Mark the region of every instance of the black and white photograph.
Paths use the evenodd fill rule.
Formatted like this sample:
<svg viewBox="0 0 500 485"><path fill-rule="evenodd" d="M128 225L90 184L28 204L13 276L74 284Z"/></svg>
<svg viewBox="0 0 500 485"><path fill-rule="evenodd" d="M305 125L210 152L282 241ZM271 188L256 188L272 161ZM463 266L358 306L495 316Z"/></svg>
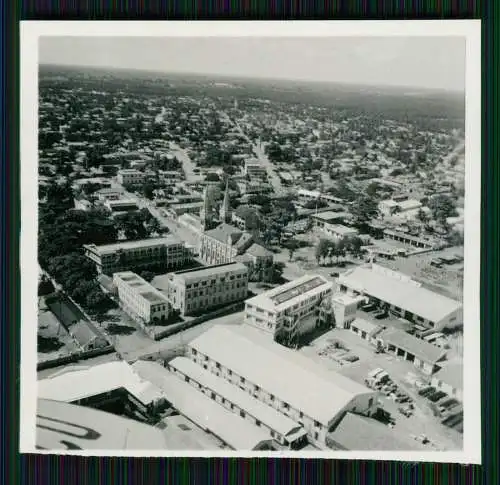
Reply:
<svg viewBox="0 0 500 485"><path fill-rule="evenodd" d="M278 456L392 459L480 463L479 312L480 140L480 25L477 21L365 22L286 23L203 23L91 22L24 22L21 42L22 302L22 332L21 447L36 453L130 456Z"/></svg>

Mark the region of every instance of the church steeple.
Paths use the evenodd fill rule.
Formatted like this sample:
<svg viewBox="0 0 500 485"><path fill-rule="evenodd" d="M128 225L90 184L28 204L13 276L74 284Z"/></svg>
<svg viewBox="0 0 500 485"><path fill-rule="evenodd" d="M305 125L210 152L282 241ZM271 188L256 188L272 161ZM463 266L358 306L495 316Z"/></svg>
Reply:
<svg viewBox="0 0 500 485"><path fill-rule="evenodd" d="M220 220L224 223L230 223L231 221L231 216L232 216L230 207L229 186L229 176L226 180L226 186L223 200L222 204L220 208L219 216Z"/></svg>
<svg viewBox="0 0 500 485"><path fill-rule="evenodd" d="M212 209L208 184L204 187L203 198L203 205L200 211L200 217L202 230L204 231L210 228L210 221Z"/></svg>

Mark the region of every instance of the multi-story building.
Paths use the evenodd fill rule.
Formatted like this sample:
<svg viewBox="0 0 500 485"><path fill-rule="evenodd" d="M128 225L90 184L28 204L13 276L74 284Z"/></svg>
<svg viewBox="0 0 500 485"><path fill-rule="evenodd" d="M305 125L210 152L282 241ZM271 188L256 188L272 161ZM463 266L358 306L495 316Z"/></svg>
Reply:
<svg viewBox="0 0 500 485"><path fill-rule="evenodd" d="M216 325L189 343L187 350L187 357L214 374L238 387L260 401L296 422L306 430L309 440L323 448L328 434L334 429L347 411L367 416L373 415L378 409L377 393L339 374L325 369L301 354L269 341L262 333L245 325L239 326L230 326Z"/></svg>
<svg viewBox="0 0 500 485"><path fill-rule="evenodd" d="M144 181L145 177L144 173L134 169L123 169L118 171L117 180L122 185L141 185Z"/></svg>
<svg viewBox="0 0 500 485"><path fill-rule="evenodd" d="M302 277L256 296L246 301L244 323L257 328L264 332L272 339L283 342L294 342L299 337L322 325L322 321L320 309L323 303L330 303L333 291L333 284L324 277L317 275L306 275Z"/></svg>
<svg viewBox="0 0 500 485"><path fill-rule="evenodd" d="M240 301L246 298L248 291L248 270L246 266L240 263L231 263L214 266L210 266L202 269L195 269L167 274L167 299L173 307L179 310L182 316L209 310L215 307Z"/></svg>
<svg viewBox="0 0 500 485"><path fill-rule="evenodd" d="M148 324L164 322L168 319L170 313L168 300L163 294L136 274L129 271L124 272L114 273L113 278L113 282L117 289L120 304L125 311L133 318L138 321Z"/></svg>
<svg viewBox="0 0 500 485"><path fill-rule="evenodd" d="M359 266L340 275L338 282L340 291L353 295L361 295L366 296L368 300L386 309L396 316L407 320L425 328L439 330L447 326L455 326L462 323L463 311L461 303L422 287L420 283L403 274L375 264L369 264L365 266Z"/></svg>
<svg viewBox="0 0 500 485"><path fill-rule="evenodd" d="M294 449L298 449L307 444L307 433L298 423L257 399L250 394L199 365L191 359L184 357L177 357L167 363L168 369L173 373L216 403L260 429L266 430L269 434L269 438L274 440L284 447Z"/></svg>
<svg viewBox="0 0 500 485"><path fill-rule="evenodd" d="M245 174L252 179L263 180L267 180L267 171L265 166L261 165L258 161L254 160L245 160Z"/></svg>
<svg viewBox="0 0 500 485"><path fill-rule="evenodd" d="M170 235L162 238L153 238L134 241L119 242L105 245L97 246L93 244L84 246L85 255L96 264L98 273L111 274L115 272L127 270L142 270L154 267L169 269L180 269L192 260L192 252L185 244L174 237Z"/></svg>

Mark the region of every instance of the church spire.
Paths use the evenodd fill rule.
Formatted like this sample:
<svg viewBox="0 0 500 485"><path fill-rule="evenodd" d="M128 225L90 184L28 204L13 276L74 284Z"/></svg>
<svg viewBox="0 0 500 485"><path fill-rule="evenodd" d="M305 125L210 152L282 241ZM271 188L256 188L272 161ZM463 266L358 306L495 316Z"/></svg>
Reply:
<svg viewBox="0 0 500 485"><path fill-rule="evenodd" d="M211 204L208 184L204 186L203 199L203 203L202 207L200 211L200 217L202 229L203 231L209 228L210 224L211 208Z"/></svg>
<svg viewBox="0 0 500 485"><path fill-rule="evenodd" d="M227 177L226 180L226 186L223 201L220 210L220 214L219 214L221 222L230 223L231 221L230 198L229 195L229 177Z"/></svg>

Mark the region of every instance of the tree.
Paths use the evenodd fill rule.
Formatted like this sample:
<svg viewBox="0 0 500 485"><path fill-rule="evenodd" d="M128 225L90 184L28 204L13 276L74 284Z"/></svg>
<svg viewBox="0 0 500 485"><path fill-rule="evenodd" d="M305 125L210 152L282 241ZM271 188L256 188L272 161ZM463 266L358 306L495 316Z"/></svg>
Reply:
<svg viewBox="0 0 500 485"><path fill-rule="evenodd" d="M372 198L368 196L363 195L357 199L354 203L351 208L351 212L354 217L356 226L365 229L367 225L372 221L370 220L377 218L379 214L377 202Z"/></svg>
<svg viewBox="0 0 500 485"><path fill-rule="evenodd" d="M448 217L452 217L457 215L455 203L452 198L444 194L440 194L430 199L428 205L432 212L434 219L441 224L445 224L444 223Z"/></svg>
<svg viewBox="0 0 500 485"><path fill-rule="evenodd" d="M363 243L361 239L357 236L353 236L344 239L345 243L345 247L347 251L349 251L352 256L357 257L361 256L363 252L362 249Z"/></svg>
<svg viewBox="0 0 500 485"><path fill-rule="evenodd" d="M424 224L426 224L429 220L430 219L428 213L421 208L420 208L417 214L417 219L423 223Z"/></svg>
<svg viewBox="0 0 500 485"><path fill-rule="evenodd" d="M292 261L293 256L296 251L299 247L299 242L293 239L292 239L287 242L285 247L288 249L289 257L289 261Z"/></svg>
<svg viewBox="0 0 500 485"><path fill-rule="evenodd" d="M88 309L97 313L103 311L109 303L108 297L96 286L87 296L85 301L85 305Z"/></svg>
<svg viewBox="0 0 500 485"><path fill-rule="evenodd" d="M329 247L330 245L330 241L326 239L322 238L323 239L320 239L317 245L315 252L315 257L319 265L321 260L325 258L328 254Z"/></svg>
<svg viewBox="0 0 500 485"><path fill-rule="evenodd" d="M140 271L139 276L148 282L150 282L154 279L155 275L156 274L150 271L145 270L141 272Z"/></svg>
<svg viewBox="0 0 500 485"><path fill-rule="evenodd" d="M152 184L148 182L142 186L142 192L145 198L151 200L154 198L154 194L155 186Z"/></svg>
<svg viewBox="0 0 500 485"><path fill-rule="evenodd" d="M220 178L218 174L211 172L206 175L205 180L211 182L219 182L220 180Z"/></svg>

